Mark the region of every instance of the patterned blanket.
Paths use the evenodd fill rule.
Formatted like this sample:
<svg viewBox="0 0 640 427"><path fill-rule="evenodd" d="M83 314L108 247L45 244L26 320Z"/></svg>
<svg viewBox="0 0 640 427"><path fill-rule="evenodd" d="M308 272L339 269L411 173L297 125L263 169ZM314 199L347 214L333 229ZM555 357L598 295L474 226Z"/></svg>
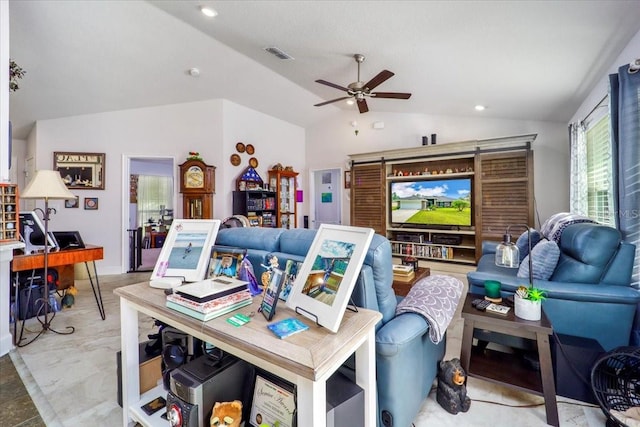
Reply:
<svg viewBox="0 0 640 427"><path fill-rule="evenodd" d="M436 344L442 340L460 301L463 288L463 283L459 280L453 277L442 275L433 275L420 280L415 283L407 295L398 305L396 309L396 315L404 313L416 313L422 315L430 325L429 335L432 342Z"/></svg>
<svg viewBox="0 0 640 427"><path fill-rule="evenodd" d="M567 226L578 223L596 223L591 219L581 215L563 212L552 215L545 221L541 228L541 234L546 238L551 241L559 242L563 231Z"/></svg>

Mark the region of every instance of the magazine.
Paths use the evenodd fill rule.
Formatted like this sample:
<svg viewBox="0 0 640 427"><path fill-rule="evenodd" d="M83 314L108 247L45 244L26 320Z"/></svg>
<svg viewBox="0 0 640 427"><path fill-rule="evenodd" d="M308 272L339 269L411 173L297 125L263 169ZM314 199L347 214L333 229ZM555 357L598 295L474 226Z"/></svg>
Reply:
<svg viewBox="0 0 640 427"><path fill-rule="evenodd" d="M251 304L253 300L249 299L247 300L243 300L234 304L220 309L221 310L214 311L207 313L202 313L171 301L167 300L166 305L167 307L185 314L195 318L202 321L207 321L228 313L243 307Z"/></svg>

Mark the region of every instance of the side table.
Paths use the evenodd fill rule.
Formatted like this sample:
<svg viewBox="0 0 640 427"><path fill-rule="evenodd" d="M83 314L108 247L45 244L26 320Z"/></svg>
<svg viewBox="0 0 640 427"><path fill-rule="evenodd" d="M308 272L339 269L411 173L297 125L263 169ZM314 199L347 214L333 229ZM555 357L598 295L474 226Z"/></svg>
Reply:
<svg viewBox="0 0 640 427"><path fill-rule="evenodd" d="M477 310L472 305L472 301L477 298L484 298L480 295L467 294L461 314L464 320L464 327L461 352L461 363L468 376L474 377L509 387L543 396L545 401L547 425L559 426L554 377L549 341L549 337L552 333L552 327L544 312L540 321L528 321L515 317L513 306L505 316ZM540 367L540 372L534 371L526 367L523 360L511 354L487 349L481 349L472 345L474 329L481 329L513 336L534 340L537 344Z"/></svg>
<svg viewBox="0 0 640 427"><path fill-rule="evenodd" d="M407 281L402 280L398 280L394 277L392 286L396 295L402 296L406 296L413 285L419 280L430 275L430 268L419 267L416 271L414 277Z"/></svg>

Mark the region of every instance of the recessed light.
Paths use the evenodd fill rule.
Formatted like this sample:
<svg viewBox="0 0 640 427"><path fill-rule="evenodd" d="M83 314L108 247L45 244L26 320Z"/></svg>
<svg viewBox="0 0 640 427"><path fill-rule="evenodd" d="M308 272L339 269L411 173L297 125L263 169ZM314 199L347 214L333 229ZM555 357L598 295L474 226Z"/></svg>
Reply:
<svg viewBox="0 0 640 427"><path fill-rule="evenodd" d="M218 15L217 11L216 11L212 8L204 6L201 6L200 9L203 14L208 17L214 17Z"/></svg>
<svg viewBox="0 0 640 427"><path fill-rule="evenodd" d="M482 111L486 109L486 107L482 105L477 105L474 107L476 111Z"/></svg>

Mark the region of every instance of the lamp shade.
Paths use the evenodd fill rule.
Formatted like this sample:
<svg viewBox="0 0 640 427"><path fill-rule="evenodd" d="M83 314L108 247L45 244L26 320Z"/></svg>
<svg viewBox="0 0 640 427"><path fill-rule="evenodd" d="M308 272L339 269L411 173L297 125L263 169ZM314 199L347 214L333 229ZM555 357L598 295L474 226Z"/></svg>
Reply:
<svg viewBox="0 0 640 427"><path fill-rule="evenodd" d="M75 199L75 195L68 190L61 177L59 171L49 170L38 170L33 178L19 196L23 199Z"/></svg>

